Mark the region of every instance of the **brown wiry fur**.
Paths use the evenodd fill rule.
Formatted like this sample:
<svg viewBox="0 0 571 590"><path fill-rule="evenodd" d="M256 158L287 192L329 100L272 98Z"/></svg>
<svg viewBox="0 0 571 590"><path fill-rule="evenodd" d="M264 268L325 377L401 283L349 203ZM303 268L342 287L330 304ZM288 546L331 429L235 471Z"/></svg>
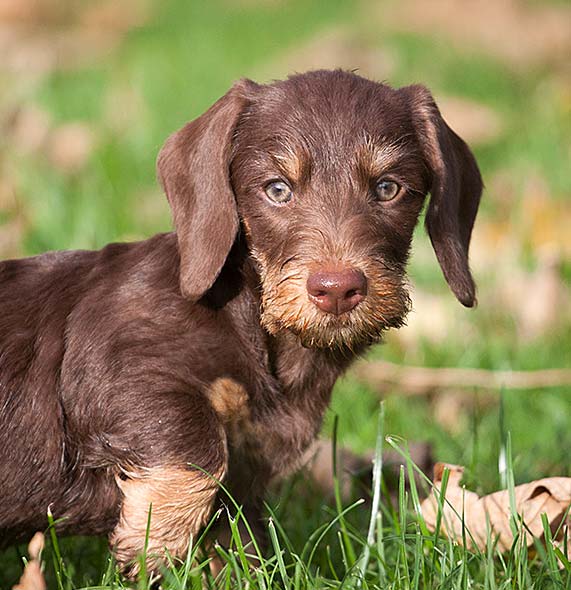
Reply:
<svg viewBox="0 0 571 590"><path fill-rule="evenodd" d="M0 264L0 545L21 541L46 527L49 506L61 534L107 534L121 564L127 568L144 548L148 510L152 503L149 569L156 568L165 549L182 558L191 537L195 537L216 507L226 507L210 534L222 543L230 539L225 516L233 505L215 483L219 478L241 508L260 543L265 535L261 522L264 493L270 480L295 469L318 433L336 380L368 344L379 340L388 328L401 326L410 307L405 273L413 232L427 193L431 193L426 225L448 284L462 303L473 306L476 294L468 263L468 246L483 184L469 148L445 124L427 89L416 85L396 90L343 71L317 71L262 86L243 79L206 112L169 138L158 158L159 177L172 209L176 233L161 234L137 243L109 245L99 251L56 252ZM365 282L357 306L340 314L327 313L308 296L308 277L348 268ZM277 205L266 193L268 183L278 180L291 186L292 200ZM375 185L385 177L401 186L398 196L386 203L376 198Z"/></svg>

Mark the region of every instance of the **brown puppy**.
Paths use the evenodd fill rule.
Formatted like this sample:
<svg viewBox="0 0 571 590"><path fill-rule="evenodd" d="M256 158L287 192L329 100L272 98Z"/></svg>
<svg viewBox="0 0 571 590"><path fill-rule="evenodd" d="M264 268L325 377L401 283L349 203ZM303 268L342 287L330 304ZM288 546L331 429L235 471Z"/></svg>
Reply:
<svg viewBox="0 0 571 590"><path fill-rule="evenodd" d="M22 541L46 526L49 506L63 533L108 534L118 560L126 568L143 548L149 505L152 501L149 566L154 568L165 548L180 557L212 513L222 479L255 524L268 481L294 467L318 432L336 379L365 347L379 340L386 329L401 326L410 306L404 274L413 231L428 191L431 195L426 223L437 257L453 292L466 307L475 304L475 289L468 265L468 245L483 186L477 166L466 144L445 124L428 90L418 85L395 90L344 71L316 71L265 86L243 79L204 114L171 137L159 155L158 172L173 211L176 233L158 235L139 243L110 245L99 251L58 252L0 264L0 542Z"/></svg>

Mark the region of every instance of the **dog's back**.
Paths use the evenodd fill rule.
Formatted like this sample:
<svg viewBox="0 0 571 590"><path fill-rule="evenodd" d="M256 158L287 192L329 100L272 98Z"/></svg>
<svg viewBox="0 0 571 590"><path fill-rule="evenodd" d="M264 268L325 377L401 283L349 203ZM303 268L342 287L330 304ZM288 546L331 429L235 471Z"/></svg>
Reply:
<svg viewBox="0 0 571 590"><path fill-rule="evenodd" d="M104 462L105 445L99 435L104 425L91 421L93 414L105 415L106 400L92 396L88 386L103 385L109 378L97 366L97 358L108 352L97 348L102 336L110 346L109 331L121 328L112 319L121 306L123 316L134 320L146 312L140 306L129 313L130 303L147 290L149 280L167 282L175 263L160 265L161 256L177 256L173 241L164 235L136 244L113 244L100 251L73 251L49 253L30 258L0 262L0 495L0 546L4 539L24 538L28 532L44 528L47 523L47 509L51 504L56 515L73 520L73 515L62 513L61 509L71 504L81 506L81 519L87 531L111 528L105 517L114 520L117 515L117 488L96 462ZM92 429L79 427L78 414L87 423L92 422ZM98 522L90 522L90 513L97 515ZM176 270L172 280L173 292L176 288ZM91 403L100 410L93 412L87 406Z"/></svg>
<svg viewBox="0 0 571 590"><path fill-rule="evenodd" d="M59 252L21 260L0 262L0 459L2 485L0 492L0 520L6 536L23 527L42 528L45 518L45 498L47 489L57 497L65 469L64 414L58 395L58 385L65 344L65 320L79 294L80 286L71 280L84 272L92 257L91 253L75 252ZM42 522L38 522L38 515L43 515Z"/></svg>

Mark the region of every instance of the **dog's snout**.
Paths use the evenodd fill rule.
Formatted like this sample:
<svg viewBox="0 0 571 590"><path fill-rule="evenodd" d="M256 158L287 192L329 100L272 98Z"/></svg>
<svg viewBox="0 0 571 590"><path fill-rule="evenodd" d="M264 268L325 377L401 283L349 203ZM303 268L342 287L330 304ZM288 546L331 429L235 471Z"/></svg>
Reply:
<svg viewBox="0 0 571 590"><path fill-rule="evenodd" d="M310 300L321 310L338 316L355 308L365 298L367 287L367 280L363 273L356 269L346 268L341 270L323 271L310 274L307 281L307 290Z"/></svg>

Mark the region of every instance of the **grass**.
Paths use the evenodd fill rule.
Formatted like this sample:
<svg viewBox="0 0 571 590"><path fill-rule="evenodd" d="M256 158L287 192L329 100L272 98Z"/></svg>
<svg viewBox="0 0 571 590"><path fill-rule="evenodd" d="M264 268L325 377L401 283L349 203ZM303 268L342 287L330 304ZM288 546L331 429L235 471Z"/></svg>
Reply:
<svg viewBox="0 0 571 590"><path fill-rule="evenodd" d="M210 105L235 79L268 70L267 64L328 27L345 27L368 48L385 50L397 57L390 81L394 85L424 82L438 95L450 94L481 102L500 114L504 130L497 139L474 148L489 188L484 198L479 224L502 220L517 229L525 206L526 183L533 175L544 180L551 202L565 202L571 193L569 135L571 116L556 72L547 67L516 71L488 54L452 51L445 38L380 29L362 2L234 3L222 0L205 3L170 0L164 3L151 2L154 17L132 33L109 58L76 71L55 72L26 99L46 108L56 124L80 120L96 129L98 144L82 172L66 175L36 155L18 158L18 193L27 224L22 242L25 254L60 248L96 248L110 241L141 238L170 227L168 207L154 180L154 160L164 137ZM557 569L561 559L548 542L531 556L517 543L502 556L490 541L484 551L473 551L428 531L417 509L417 491L404 487L404 478L391 495L379 478L364 500L326 502L301 474L283 483L267 501L269 549L257 571L243 567L246 551L235 537L235 546L223 555L228 564L222 588L330 588L571 589L569 569ZM384 402L384 418L379 422L379 395L350 374L338 383L323 434L332 434L337 415L337 442L361 452L388 441L425 440L431 443L437 460L466 465L466 486L482 495L502 486L498 463L501 450L510 432L508 485L550 475L571 476L568 451L571 447L571 389L496 392L491 401L475 391L465 393L471 408L459 413L457 428L445 428L435 417L433 398L392 395ZM479 309L463 314L464 330L451 330L444 342L420 341L411 349L392 336L369 356L418 365L528 370L571 366L571 329L567 322L531 342L520 342L515 317L485 299L498 278L485 271L478 277L482 295ZM84 587L121 588L127 585L115 568L104 539L51 539L44 553L49 588L63 589ZM420 288L455 306L420 227L411 264L411 277ZM200 588L208 565L198 544L194 544L185 563L169 569L162 588ZM9 588L21 573L23 546L0 553L0 588ZM518 265L533 269L536 263L534 244L524 230L516 235L521 253ZM490 179L500 172L508 176L513 193L507 206ZM563 260L563 278L571 278L571 262ZM405 472L416 470L410 460L405 460ZM1 223L10 221L10 214L2 212ZM149 588L149 580L140 581L138 588Z"/></svg>
<svg viewBox="0 0 571 590"><path fill-rule="evenodd" d="M385 438L385 413L382 407L377 416L378 424L371 498L357 500L344 506L338 499L330 506L301 492L304 502L296 507L300 493L294 488L308 484L298 476L286 484L293 489L279 495L290 499L284 507L275 497L268 507L267 529L271 550L263 555L258 546L243 546L238 530L241 514L231 518L232 541L229 548L216 547L216 552L227 564L216 580L209 570L210 558L203 553L200 539L190 543L187 557L182 563L170 558L162 573L161 588L176 590L203 588L282 588L286 590L327 588L368 589L391 589L459 588L538 590L571 588L570 556L558 550L549 541L553 532L545 523L545 544L537 542L535 556L530 556L525 545L525 527L512 502L511 523L514 539L511 549L501 554L497 547L497 541L489 529L485 547L468 550L471 534L466 528L460 543L452 542L445 533L449 526L444 511L449 474L445 471L437 498L438 510L435 529L432 533L421 514L418 485L429 490L429 482L412 461L405 444L391 436ZM51 529L51 542L44 554L48 585L59 590L88 587L105 589L131 587L122 579L105 547L98 541L58 539ZM400 452L404 461L396 493L388 494L381 476L382 450L387 443ZM510 439L506 436L507 488L513 499L515 482ZM136 587L142 589L151 588L156 579L145 572L142 556L142 572ZM256 568L247 566L253 557L261 561ZM405 485L405 471L410 475L411 487Z"/></svg>

